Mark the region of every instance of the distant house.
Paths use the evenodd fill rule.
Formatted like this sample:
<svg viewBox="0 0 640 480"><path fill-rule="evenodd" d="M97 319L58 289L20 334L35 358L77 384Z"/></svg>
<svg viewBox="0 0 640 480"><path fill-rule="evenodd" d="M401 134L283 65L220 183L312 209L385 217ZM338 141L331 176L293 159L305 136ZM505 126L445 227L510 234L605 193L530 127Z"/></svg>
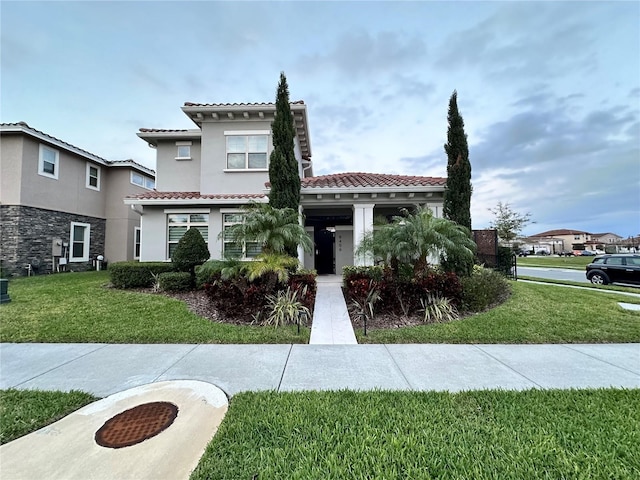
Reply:
<svg viewBox="0 0 640 480"><path fill-rule="evenodd" d="M0 124L0 238L2 267L9 274L46 273L63 270L85 270L93 267L97 257L101 255L109 262L134 259L138 256L140 216L122 201L127 195L151 191L155 188L155 172L131 160L109 161L20 122Z"/></svg>
<svg viewBox="0 0 640 480"><path fill-rule="evenodd" d="M544 243L550 245L557 245L559 249L551 254L559 251L580 250L586 249L594 251L597 250L604 250L604 246L618 243L623 239L618 235L610 232L604 233L591 233L584 231L568 229L559 229L557 230L551 230L530 236L529 238L540 243Z"/></svg>
<svg viewBox="0 0 640 480"><path fill-rule="evenodd" d="M275 103L228 104L185 103L181 110L196 124L194 129L140 129L138 136L157 150L157 190L128 196L124 201L141 212L142 241L140 258L144 261L168 261L178 241L189 228L198 228L207 242L213 259L233 254L246 259L255 257L259 252L254 245L233 245L223 233L229 226L242 221L241 208L251 201L268 202L269 184L268 161L273 148L271 126L275 113ZM319 273L339 273L344 265L363 264L369 260L355 256L355 250L364 233L373 229L373 217L397 215L401 207L411 208L418 204L427 204L435 215L441 217L446 178L362 173L340 173L314 177L307 107L302 101L290 103L296 130L295 151L301 183L301 206L305 219L305 228L315 244L315 252L299 256L305 267L317 269Z"/></svg>

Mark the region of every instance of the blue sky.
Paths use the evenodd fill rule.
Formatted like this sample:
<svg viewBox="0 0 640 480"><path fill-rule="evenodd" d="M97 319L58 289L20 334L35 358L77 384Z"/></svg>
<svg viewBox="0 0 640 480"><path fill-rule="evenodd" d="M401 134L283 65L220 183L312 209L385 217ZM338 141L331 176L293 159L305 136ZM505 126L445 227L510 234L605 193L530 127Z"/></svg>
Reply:
<svg viewBox="0 0 640 480"><path fill-rule="evenodd" d="M31 126L110 160L131 158L153 169L155 152L135 136L139 128L190 128L194 126L179 108L186 102L273 102L280 70L287 74L291 98L307 102L315 175L348 171L444 176L448 101L455 88L468 137L473 176L472 227L487 228L497 201L508 202L518 213L530 212L535 222L523 231L528 235L555 228L570 228L594 232L613 232L625 237L640 234L640 3L635 1L599 2L432 2L210 2L91 2L0 2L1 42L0 85L2 122L25 121Z"/></svg>

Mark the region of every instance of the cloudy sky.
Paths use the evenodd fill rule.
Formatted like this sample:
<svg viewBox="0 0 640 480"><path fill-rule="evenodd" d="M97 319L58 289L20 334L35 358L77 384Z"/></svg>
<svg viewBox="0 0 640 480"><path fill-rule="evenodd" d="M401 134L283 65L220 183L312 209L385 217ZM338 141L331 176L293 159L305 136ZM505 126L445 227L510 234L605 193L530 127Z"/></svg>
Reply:
<svg viewBox="0 0 640 480"><path fill-rule="evenodd" d="M1 38L0 90L2 122L26 121L29 125L110 160L131 158L153 169L155 152L135 136L139 128L190 128L194 126L179 108L186 102L273 102L280 71L287 73L291 99L307 102L315 175L351 171L440 176L446 175L447 102L455 88L468 137L473 174L472 227L486 228L493 217L488 209L503 201L520 213L530 212L535 222L523 231L528 235L559 227L624 235L640 235L640 3L636 1L596 2L423 1L403 2L312 2L308 1L260 2L118 2L15 2L3 0L0 4Z"/></svg>

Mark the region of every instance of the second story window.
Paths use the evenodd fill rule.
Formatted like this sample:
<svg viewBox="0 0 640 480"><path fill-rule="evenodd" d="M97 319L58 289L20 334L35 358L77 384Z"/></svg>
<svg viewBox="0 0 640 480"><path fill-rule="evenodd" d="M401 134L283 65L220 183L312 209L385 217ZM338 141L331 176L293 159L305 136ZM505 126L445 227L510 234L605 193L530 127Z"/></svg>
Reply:
<svg viewBox="0 0 640 480"><path fill-rule="evenodd" d="M155 181L152 179L135 172L131 172L131 183L142 187L151 190L155 189Z"/></svg>
<svg viewBox="0 0 640 480"><path fill-rule="evenodd" d="M38 174L55 179L58 179L59 169L59 152L44 145L40 145L39 152Z"/></svg>
<svg viewBox="0 0 640 480"><path fill-rule="evenodd" d="M236 135L228 134L226 138L227 169L236 170L267 169L268 135Z"/></svg>
<svg viewBox="0 0 640 480"><path fill-rule="evenodd" d="M96 190L100 191L100 167L96 166L89 163L87 164L86 179L86 187L90 189Z"/></svg>
<svg viewBox="0 0 640 480"><path fill-rule="evenodd" d="M191 160L191 146L192 142L176 142L176 146L177 150L176 155L176 160Z"/></svg>

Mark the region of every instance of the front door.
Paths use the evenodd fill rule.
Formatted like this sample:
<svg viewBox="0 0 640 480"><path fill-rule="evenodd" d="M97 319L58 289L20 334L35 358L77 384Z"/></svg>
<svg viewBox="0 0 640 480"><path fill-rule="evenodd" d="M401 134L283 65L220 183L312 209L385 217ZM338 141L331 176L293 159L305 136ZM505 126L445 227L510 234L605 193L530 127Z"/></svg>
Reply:
<svg viewBox="0 0 640 480"><path fill-rule="evenodd" d="M323 227L316 227L314 236L315 246L315 267L318 274L334 274L334 251L335 233Z"/></svg>

